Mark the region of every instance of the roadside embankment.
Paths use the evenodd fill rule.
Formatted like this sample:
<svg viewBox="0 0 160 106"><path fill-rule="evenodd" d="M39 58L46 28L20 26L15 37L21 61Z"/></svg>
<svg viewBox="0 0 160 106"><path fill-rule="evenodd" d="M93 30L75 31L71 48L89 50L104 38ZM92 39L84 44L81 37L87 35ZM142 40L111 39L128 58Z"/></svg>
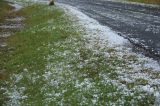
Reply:
<svg viewBox="0 0 160 106"><path fill-rule="evenodd" d="M160 0L126 0L128 1L137 2L150 4L155 4L160 5Z"/></svg>
<svg viewBox="0 0 160 106"><path fill-rule="evenodd" d="M23 24L22 20L23 22L23 17L20 16L17 11L21 8L21 6L17 4L16 4L1 0L0 3L0 12L1 10L0 15L0 86L3 86L3 84L2 84L7 78L9 74L10 73L6 72L6 68L5 65L7 61L7 56L8 56L7 54L12 51L10 47L9 48L8 43L7 41L9 37L10 36L17 32L18 30L19 32L21 28L22 30L23 25L22 22ZM3 94L5 92L2 90L0 90L0 105L2 105L7 98L5 98Z"/></svg>
<svg viewBox="0 0 160 106"><path fill-rule="evenodd" d="M37 106L50 105L48 106L57 105L55 106L62 105L76 106L83 105L97 105L101 106L108 105L110 106L115 105L134 105L138 106L160 105L160 99L159 101L160 93L159 94L160 87L160 68L156 61L141 55L132 52L128 41L119 36L109 28L101 25L96 21L83 14L83 13L74 8L67 5L60 4L56 4L56 6L49 6L45 4L41 4L37 3L32 3L21 9L18 13L22 15L25 19L24 21L25 25L23 29L13 34L7 41L9 47L14 48L10 51L2 55L6 60L4 66L9 75L5 80L1 81L2 86L1 86L0 90L3 94L1 98L4 100L1 104L5 106L21 106L26 105Z"/></svg>

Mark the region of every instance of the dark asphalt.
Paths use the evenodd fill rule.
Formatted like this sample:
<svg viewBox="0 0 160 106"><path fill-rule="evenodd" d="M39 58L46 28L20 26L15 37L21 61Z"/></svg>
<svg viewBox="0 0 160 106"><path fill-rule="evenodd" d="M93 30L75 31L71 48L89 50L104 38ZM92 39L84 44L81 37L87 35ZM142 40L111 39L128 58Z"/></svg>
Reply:
<svg viewBox="0 0 160 106"><path fill-rule="evenodd" d="M160 8L156 7L151 7L142 5L132 4L103 0L57 0L58 2L68 4L77 8L88 16L93 18L100 22L103 25L109 26L112 30L116 31L119 35L124 37L126 38L135 46L136 50L140 50L142 53L146 55L154 58L160 60Z"/></svg>

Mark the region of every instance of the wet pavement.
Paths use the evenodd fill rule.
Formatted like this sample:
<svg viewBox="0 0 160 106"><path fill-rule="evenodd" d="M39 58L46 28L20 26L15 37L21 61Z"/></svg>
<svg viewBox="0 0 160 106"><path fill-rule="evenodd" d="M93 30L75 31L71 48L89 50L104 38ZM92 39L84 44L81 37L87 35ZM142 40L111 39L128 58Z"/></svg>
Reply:
<svg viewBox="0 0 160 106"><path fill-rule="evenodd" d="M58 0L59 3L63 3L68 4L77 8L84 13L92 18L96 19L97 21L103 25L109 26L112 30L116 31L119 35L124 37L130 41L134 46L134 50L135 50L144 54L157 60L160 60L160 7L154 6L149 6L137 4L134 4L118 2L103 0Z"/></svg>

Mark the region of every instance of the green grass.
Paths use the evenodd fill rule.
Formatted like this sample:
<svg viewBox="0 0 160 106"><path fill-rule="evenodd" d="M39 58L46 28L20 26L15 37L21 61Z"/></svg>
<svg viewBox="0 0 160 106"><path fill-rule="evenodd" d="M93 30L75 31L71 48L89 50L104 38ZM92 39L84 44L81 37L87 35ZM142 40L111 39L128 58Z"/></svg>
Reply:
<svg viewBox="0 0 160 106"><path fill-rule="evenodd" d="M0 23L4 21L4 19L10 12L13 8L14 7L10 7L12 6L8 5L6 1L0 0ZM0 86L2 86L1 81L2 83L4 78L5 80L5 76L8 74L4 74L2 71L4 66L5 58L3 56L2 54L1 56L2 52L5 52L5 48L4 50L0 48ZM4 90L0 90L0 106L3 102L4 104L4 95L2 95L5 91ZM0 42L2 41L1 39Z"/></svg>
<svg viewBox="0 0 160 106"><path fill-rule="evenodd" d="M130 83L122 81L124 83L119 83L119 71L124 69L128 71L133 70L128 66L139 61L133 56L127 56L122 59L117 56L115 52L118 52L113 48L109 48L107 47L103 49L97 45L94 45L92 49L86 47L86 43L90 40L82 36L85 32L79 30L80 26L76 24L73 18L66 14L63 10L55 6L51 7L44 5L36 4L34 5L28 6L21 10L18 14L20 14L26 18L25 22L25 28L11 36L8 40L9 48L7 53L3 54L0 62L3 62L3 66L10 75L7 80L1 82L4 88L3 95L3 103L0 103L6 106L16 105L27 106L25 105L34 106L42 106L46 105L51 106L67 105L72 106L77 106L81 105L86 106L90 106L97 105L95 106L114 105L122 105L129 106L133 104L137 106L148 106L153 104L155 99L152 95L145 92L140 91L131 89L138 85L144 85L148 84L148 81L143 79L138 79L134 82ZM122 87L122 84L126 84L126 87ZM106 57L106 53L108 53L109 57ZM94 51L100 51L98 53ZM121 69L117 69L118 66Z"/></svg>
<svg viewBox="0 0 160 106"><path fill-rule="evenodd" d="M35 5L36 6L31 6L23 10L22 11L22 12L27 19L25 23L26 23L26 28L19 33L16 33L16 35L14 35L9 39L10 45L12 45L15 49L14 53L10 55L11 57L9 58L13 58L12 60L8 61L9 65L7 66L8 68L11 67L12 69L13 70L21 70L21 68L18 68L17 65L22 65L19 67L25 67L31 69L36 68L36 70L41 69L43 69L45 65L44 56L48 55L46 54L50 51L46 50L45 45L46 45L51 42L65 39L67 36L67 32L61 31L62 30L58 28L54 30L48 31L42 31L40 30L46 26L51 26L52 28L52 23L48 23L47 21L53 19L53 21L60 17L63 13L62 12L58 10L52 11L47 11L43 10L39 12L35 11L41 8L46 8L48 7ZM55 21L57 22L54 22L55 25L61 25L61 22ZM41 50L42 51L38 51L37 48L40 48ZM50 14L52 14L54 13L55 15L50 16ZM29 16L26 15L30 14L29 15ZM65 33L66 35L63 34ZM11 69L7 69L10 70L11 70Z"/></svg>
<svg viewBox="0 0 160 106"><path fill-rule="evenodd" d="M53 42L57 42L65 39L71 35L69 34L78 35L73 29L69 30L71 31L63 30L63 28L71 29L69 27L71 23L65 18L63 16L64 12L62 12L62 10L55 8L57 7L52 7L55 9L50 9L50 7L42 5L34 5L26 8L22 10L17 13L23 15L26 19L24 23L25 23L25 28L11 36L8 40L8 48L6 52L2 54L0 60L1 68L7 70L6 74L18 73L22 72L24 68L26 68L32 72L34 71L36 72L45 73L41 70L44 70L47 63L45 58L49 53L49 49L47 45ZM44 30L43 32L43 28L47 28L46 27L46 26L51 27L46 29L49 31ZM55 25L56 27L57 28L53 29L52 29ZM1 83L3 83L3 80L1 80ZM51 21L51 23L49 22L47 21ZM64 25L66 26L61 26Z"/></svg>
<svg viewBox="0 0 160 106"><path fill-rule="evenodd" d="M130 1L137 2L150 4L159 4L160 6L160 0L127 0Z"/></svg>

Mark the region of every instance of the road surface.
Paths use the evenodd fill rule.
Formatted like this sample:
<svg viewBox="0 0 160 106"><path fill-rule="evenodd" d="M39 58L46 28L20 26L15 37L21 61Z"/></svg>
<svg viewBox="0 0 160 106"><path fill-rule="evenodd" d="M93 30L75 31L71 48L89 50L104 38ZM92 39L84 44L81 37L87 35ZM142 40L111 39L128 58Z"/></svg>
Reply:
<svg viewBox="0 0 160 106"><path fill-rule="evenodd" d="M100 23L103 25L109 26L112 30L116 31L119 35L124 37L128 39L134 46L135 49L139 51L139 50L144 54L153 58L156 59L160 60L160 7L154 7L141 5L133 4L118 2L103 0L57 0L58 2L68 4L77 8L81 11L86 14L90 17L96 19Z"/></svg>

